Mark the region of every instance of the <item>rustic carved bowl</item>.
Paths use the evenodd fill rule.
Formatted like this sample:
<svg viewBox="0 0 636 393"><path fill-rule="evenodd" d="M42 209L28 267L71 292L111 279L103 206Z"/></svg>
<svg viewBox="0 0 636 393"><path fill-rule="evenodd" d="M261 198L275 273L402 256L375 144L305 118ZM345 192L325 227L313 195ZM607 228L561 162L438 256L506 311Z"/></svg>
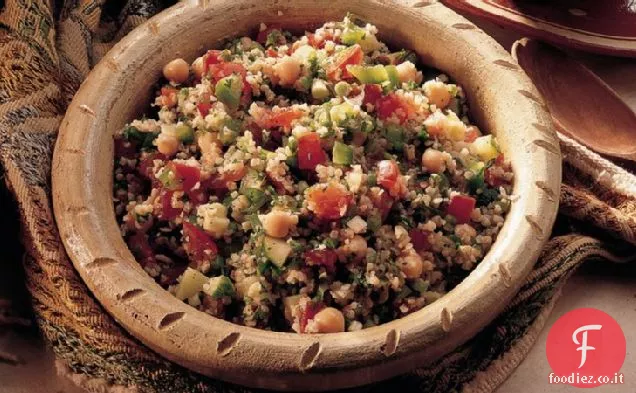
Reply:
<svg viewBox="0 0 636 393"><path fill-rule="evenodd" d="M391 377L437 359L472 337L504 308L530 271L548 237L556 215L561 175L560 151L546 109L536 89L509 54L483 31L435 1L355 0L344 2L305 0L232 0L184 1L148 21L119 42L94 69L75 96L62 123L54 157L53 182L55 215L65 247L80 275L102 305L133 336L168 359L200 373L247 386L285 390L314 391L355 386ZM260 22L275 23L291 28L315 27L328 20L340 19L349 11L378 26L383 39L396 46L414 49L425 63L447 72L467 89L473 117L482 128L495 133L515 172L515 200L498 239L482 263L463 282L440 300L408 317L362 331L322 335L305 335L269 332L236 325L199 312L166 292L141 269L119 234L112 203L113 133L141 112L149 103L153 84L158 80L163 65L175 56L192 60L223 39L253 31Z"/></svg>

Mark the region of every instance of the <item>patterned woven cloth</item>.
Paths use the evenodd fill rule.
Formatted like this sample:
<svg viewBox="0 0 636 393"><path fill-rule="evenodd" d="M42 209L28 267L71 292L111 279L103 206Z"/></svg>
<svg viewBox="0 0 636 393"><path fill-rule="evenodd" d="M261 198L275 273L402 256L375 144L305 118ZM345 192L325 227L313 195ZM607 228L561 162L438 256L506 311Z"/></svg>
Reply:
<svg viewBox="0 0 636 393"><path fill-rule="evenodd" d="M0 159L6 183L13 194L22 224L22 237L27 256L23 259L27 287L32 297L34 313L42 334L54 349L63 372L90 391L187 392L245 392L249 390L200 376L167 361L143 346L116 324L94 299L77 274L65 253L52 216L50 181L51 158L58 127L70 98L91 69L114 43L153 14L170 5L168 0L6 0L0 15ZM636 177L566 137L560 136L563 155L564 182L560 195L560 215L552 237L524 286L504 312L476 337L434 364L388 381L354 390L369 392L396 390L407 392L492 392L522 360L538 335L565 281L582 262L593 258L617 262L636 252Z"/></svg>

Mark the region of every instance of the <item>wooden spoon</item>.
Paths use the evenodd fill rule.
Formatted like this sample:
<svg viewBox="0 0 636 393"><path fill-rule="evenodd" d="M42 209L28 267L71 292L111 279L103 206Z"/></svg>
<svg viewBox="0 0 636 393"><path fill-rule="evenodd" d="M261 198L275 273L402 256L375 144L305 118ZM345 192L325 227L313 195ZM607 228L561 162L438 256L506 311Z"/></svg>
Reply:
<svg viewBox="0 0 636 393"><path fill-rule="evenodd" d="M616 93L616 92L589 69L563 52L551 46L526 38L516 41L512 48L512 55L533 81L543 96L550 111L557 130L600 153L629 160L636 161L636 115Z"/></svg>

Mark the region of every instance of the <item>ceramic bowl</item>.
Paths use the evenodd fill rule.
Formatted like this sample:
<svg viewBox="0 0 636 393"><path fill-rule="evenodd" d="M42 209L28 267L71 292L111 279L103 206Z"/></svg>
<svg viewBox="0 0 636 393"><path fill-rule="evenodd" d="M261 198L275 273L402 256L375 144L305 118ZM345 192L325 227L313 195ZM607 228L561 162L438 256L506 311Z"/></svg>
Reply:
<svg viewBox="0 0 636 393"><path fill-rule="evenodd" d="M118 43L98 64L76 94L61 125L54 156L53 185L55 215L65 248L82 278L105 309L136 338L166 358L205 375L248 386L284 390L313 391L349 387L368 383L404 373L441 357L476 334L502 310L522 284L550 234L557 210L561 173L560 150L542 99L522 70L500 45L465 19L437 2L390 0L352 0L345 2L306 0L233 0L199 1L184 1L149 20ZM380 38L396 46L416 50L423 62L445 71L465 87L476 123L495 134L516 175L514 190L517 197L495 244L482 263L459 285L435 303L400 320L360 331L321 335L270 332L232 324L199 311L176 299L152 280L138 265L119 233L112 202L113 134L147 107L164 63L178 56L191 61L226 38L253 32L261 22L274 23L295 29L314 28L328 20L340 20L349 11L378 26Z"/></svg>

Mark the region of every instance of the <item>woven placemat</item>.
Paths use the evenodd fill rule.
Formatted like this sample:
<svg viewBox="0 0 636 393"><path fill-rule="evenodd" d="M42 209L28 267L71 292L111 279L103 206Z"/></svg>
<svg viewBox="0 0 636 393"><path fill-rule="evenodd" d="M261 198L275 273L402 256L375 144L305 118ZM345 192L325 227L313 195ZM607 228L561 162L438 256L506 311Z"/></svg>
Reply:
<svg viewBox="0 0 636 393"><path fill-rule="evenodd" d="M129 336L97 303L80 279L65 253L52 217L50 185L51 156L58 128L68 102L91 68L116 41L156 12L169 5L170 1L150 0L111 1L101 0L8 0L0 14L0 157L6 182L17 202L26 254L23 260L27 286L32 298L36 322L58 357L59 370L90 391L193 392L246 392L250 390L197 375L160 357ZM388 381L352 390L362 392L379 392L398 390L405 392L491 392L502 383L526 355L544 324L564 282L583 261L593 258L617 262L634 253L636 241L636 179L629 173L565 137L560 136L564 159L564 182L560 195L560 216L553 236L522 289L503 313L473 339L434 364Z"/></svg>

